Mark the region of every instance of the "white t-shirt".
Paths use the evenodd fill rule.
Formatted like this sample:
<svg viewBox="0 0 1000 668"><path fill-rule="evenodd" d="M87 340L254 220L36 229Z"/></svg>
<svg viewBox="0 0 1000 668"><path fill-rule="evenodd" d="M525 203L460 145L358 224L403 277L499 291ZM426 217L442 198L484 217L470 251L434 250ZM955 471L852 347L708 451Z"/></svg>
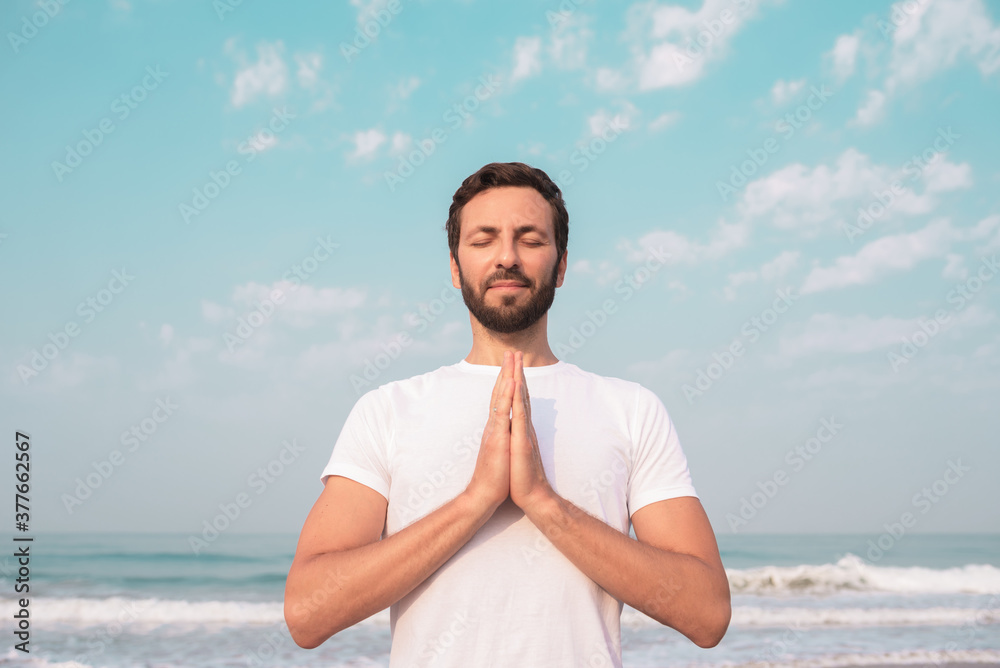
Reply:
<svg viewBox="0 0 1000 668"><path fill-rule="evenodd" d="M390 665L394 668L417 666L507 666L526 668L538 666L621 666L620 620L622 605L573 565L509 499L463 547L429 578L390 608L392 639ZM561 360L553 365L523 368L531 399L531 414L546 474L556 493L625 534L629 532L631 514L647 504L676 497L697 496L679 440L663 404L655 394L636 383L586 372ZM368 486L388 499L385 535L390 536L459 495L471 480L499 366L473 365L464 360L434 371L384 385L361 396L348 416L322 477L340 475Z"/></svg>

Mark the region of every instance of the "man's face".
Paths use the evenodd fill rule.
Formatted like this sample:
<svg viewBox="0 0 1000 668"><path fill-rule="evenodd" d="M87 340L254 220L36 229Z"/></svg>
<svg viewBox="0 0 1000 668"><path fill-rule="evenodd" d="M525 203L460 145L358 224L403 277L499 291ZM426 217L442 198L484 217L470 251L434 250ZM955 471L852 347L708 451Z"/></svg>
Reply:
<svg viewBox="0 0 1000 668"><path fill-rule="evenodd" d="M541 194L529 187L501 187L485 191L472 198L463 208L461 216L461 232L457 252L459 257L451 260L453 285L461 288L463 298L472 315L487 329L506 334L524 330L543 317L553 302L556 288L562 285L566 267L566 256L556 263L557 253L551 207Z"/></svg>

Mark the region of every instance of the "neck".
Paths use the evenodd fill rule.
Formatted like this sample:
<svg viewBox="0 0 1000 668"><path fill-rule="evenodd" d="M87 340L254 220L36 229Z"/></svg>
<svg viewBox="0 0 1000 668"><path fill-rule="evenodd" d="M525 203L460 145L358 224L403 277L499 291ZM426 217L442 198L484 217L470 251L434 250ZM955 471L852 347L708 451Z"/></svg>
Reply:
<svg viewBox="0 0 1000 668"><path fill-rule="evenodd" d="M558 362L547 341L547 314L543 315L535 324L524 330L508 334L499 333L485 328L469 313L473 337L473 346L465 361L471 364L502 366L504 351L521 351L523 355L523 366L528 367L552 365Z"/></svg>

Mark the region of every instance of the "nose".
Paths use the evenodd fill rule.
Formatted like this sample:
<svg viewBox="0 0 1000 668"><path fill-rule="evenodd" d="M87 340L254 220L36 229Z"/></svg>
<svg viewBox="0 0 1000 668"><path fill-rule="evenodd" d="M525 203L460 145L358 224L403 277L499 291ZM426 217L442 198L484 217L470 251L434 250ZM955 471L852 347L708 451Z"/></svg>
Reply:
<svg viewBox="0 0 1000 668"><path fill-rule="evenodd" d="M512 235L502 239L499 245L499 253L497 257L497 267L503 267L509 269L513 267L519 267L519 259L516 241Z"/></svg>

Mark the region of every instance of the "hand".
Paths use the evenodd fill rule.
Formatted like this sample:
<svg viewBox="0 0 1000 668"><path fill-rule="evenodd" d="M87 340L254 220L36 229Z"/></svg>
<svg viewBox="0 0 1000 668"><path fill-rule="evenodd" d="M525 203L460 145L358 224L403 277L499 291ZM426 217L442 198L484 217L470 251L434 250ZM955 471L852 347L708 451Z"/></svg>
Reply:
<svg viewBox="0 0 1000 668"><path fill-rule="evenodd" d="M516 351L514 355L513 373L514 389L510 435L510 494L512 501L528 514L529 508L554 494L545 474L536 436L531 420L530 398L523 369L523 353Z"/></svg>
<svg viewBox="0 0 1000 668"><path fill-rule="evenodd" d="M491 514L509 496L510 468L511 408L515 390L515 384L513 375L514 357L510 352L505 352L503 362L491 396L489 419L484 430L475 469L471 480L466 490L472 497L486 506Z"/></svg>

